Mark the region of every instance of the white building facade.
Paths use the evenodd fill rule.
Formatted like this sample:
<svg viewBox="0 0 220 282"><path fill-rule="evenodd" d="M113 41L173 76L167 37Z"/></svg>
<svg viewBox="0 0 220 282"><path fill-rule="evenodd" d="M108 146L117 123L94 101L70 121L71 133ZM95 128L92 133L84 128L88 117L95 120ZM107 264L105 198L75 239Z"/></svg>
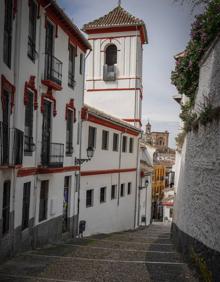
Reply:
<svg viewBox="0 0 220 282"><path fill-rule="evenodd" d="M62 233L74 234L77 223L77 184L79 177L79 166L75 166L75 157L79 157L80 145L80 125L81 117L80 112L83 105L84 73L84 60L85 54L90 45L78 29L67 17L56 3L46 0L33 1L35 0L15 1L0 1L0 58L1 92L0 115L0 253L2 258L18 251L43 244L61 237Z"/></svg>
<svg viewBox="0 0 220 282"><path fill-rule="evenodd" d="M101 233L107 233L132 229L136 227L137 204L136 206L139 169L138 143L141 131L139 129L89 106L85 105L82 118L82 158L86 158L86 150L89 146L94 148L94 155L92 159L81 166L80 195L80 200L79 221L86 221L85 236Z"/></svg>

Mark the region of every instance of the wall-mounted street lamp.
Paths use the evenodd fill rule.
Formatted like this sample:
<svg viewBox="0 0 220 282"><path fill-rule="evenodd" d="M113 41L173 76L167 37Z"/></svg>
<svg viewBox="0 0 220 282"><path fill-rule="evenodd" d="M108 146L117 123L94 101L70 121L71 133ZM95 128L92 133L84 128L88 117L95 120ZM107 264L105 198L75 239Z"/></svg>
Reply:
<svg viewBox="0 0 220 282"><path fill-rule="evenodd" d="M85 159L81 159L75 158L75 165L81 165L85 162L86 162L90 161L94 154L94 148L92 147L88 147L87 150L87 157L89 157Z"/></svg>

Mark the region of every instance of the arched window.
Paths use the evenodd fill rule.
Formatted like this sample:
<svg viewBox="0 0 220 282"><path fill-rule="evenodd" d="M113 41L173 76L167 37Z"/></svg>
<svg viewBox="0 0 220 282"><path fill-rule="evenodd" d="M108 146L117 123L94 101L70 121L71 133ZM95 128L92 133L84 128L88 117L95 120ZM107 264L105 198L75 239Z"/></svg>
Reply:
<svg viewBox="0 0 220 282"><path fill-rule="evenodd" d="M109 45L106 49L106 64L109 66L113 66L111 65L117 64L117 47L114 45L113 44Z"/></svg>

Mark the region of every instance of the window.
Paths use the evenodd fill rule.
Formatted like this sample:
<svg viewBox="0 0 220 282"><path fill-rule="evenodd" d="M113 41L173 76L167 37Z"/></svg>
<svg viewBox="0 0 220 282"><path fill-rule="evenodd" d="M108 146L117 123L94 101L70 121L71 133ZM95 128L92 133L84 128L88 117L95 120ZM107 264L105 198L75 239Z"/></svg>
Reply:
<svg viewBox="0 0 220 282"><path fill-rule="evenodd" d="M113 151L118 151L118 138L119 140L118 134L114 133L113 136Z"/></svg>
<svg viewBox="0 0 220 282"><path fill-rule="evenodd" d="M86 207L92 207L93 205L93 195L94 191L92 190L87 190L86 193Z"/></svg>
<svg viewBox="0 0 220 282"><path fill-rule="evenodd" d="M68 80L68 85L72 88L74 88L75 82L75 58L77 54L76 48L73 45L69 44L69 63Z"/></svg>
<svg viewBox="0 0 220 282"><path fill-rule="evenodd" d="M131 193L131 182L128 183L128 187L127 194L130 195Z"/></svg>
<svg viewBox="0 0 220 282"><path fill-rule="evenodd" d="M90 147L95 148L96 146L96 128L91 126L89 126L88 142L88 147Z"/></svg>
<svg viewBox="0 0 220 282"><path fill-rule="evenodd" d="M80 67L79 71L82 76L83 73L83 66L84 62L83 58L83 54L81 52L80 57Z"/></svg>
<svg viewBox="0 0 220 282"><path fill-rule="evenodd" d="M122 147L122 152L126 152L127 150L127 137L125 136L123 136Z"/></svg>
<svg viewBox="0 0 220 282"><path fill-rule="evenodd" d="M67 117L66 124L66 154L68 155L72 155L73 151L73 111L68 109L67 110L67 115L66 119Z"/></svg>
<svg viewBox="0 0 220 282"><path fill-rule="evenodd" d="M102 150L108 150L109 136L109 132L104 130L102 132Z"/></svg>
<svg viewBox="0 0 220 282"><path fill-rule="evenodd" d="M117 47L114 45L113 44L109 45L106 49L106 64L109 66L113 66L111 65L117 64Z"/></svg>
<svg viewBox="0 0 220 282"><path fill-rule="evenodd" d="M124 197L125 193L125 184L121 184L120 196L123 197Z"/></svg>
<svg viewBox="0 0 220 282"><path fill-rule="evenodd" d="M46 219L47 217L48 201L48 193L49 181L47 180L43 181L41 181L40 199L39 212L39 221L42 221Z"/></svg>
<svg viewBox="0 0 220 282"><path fill-rule="evenodd" d="M29 27L28 44L28 56L33 62L35 61L36 53L36 30L37 12L37 7L36 3L32 0L30 0L29 3Z"/></svg>
<svg viewBox="0 0 220 282"><path fill-rule="evenodd" d="M101 189L100 187L100 203L102 203L106 202L106 187L102 187Z"/></svg>
<svg viewBox="0 0 220 282"><path fill-rule="evenodd" d="M12 38L13 20L13 0L6 0L8 1L4 1L5 5L5 11L4 30L4 34L3 53L3 59L5 64L10 68L11 66L11 60L12 42Z"/></svg>
<svg viewBox="0 0 220 282"><path fill-rule="evenodd" d="M173 208L170 208L169 215L170 218L174 217L173 216Z"/></svg>
<svg viewBox="0 0 220 282"><path fill-rule="evenodd" d="M68 219L69 205L70 192L71 186L71 176L66 176L65 175L64 180L63 203L63 214L62 231L63 233L67 232L69 229L69 223Z"/></svg>
<svg viewBox="0 0 220 282"><path fill-rule="evenodd" d="M116 199L117 187L117 185L112 185L111 190L111 197L112 201L114 199Z"/></svg>
<svg viewBox="0 0 220 282"><path fill-rule="evenodd" d="M32 92L28 92L28 99L27 103L25 107L25 131L24 133L25 137L24 148L24 152L32 152L33 150L33 113L33 94Z"/></svg>
<svg viewBox="0 0 220 282"><path fill-rule="evenodd" d="M3 191L3 197L2 214L2 233L3 235L7 233L9 231L10 215L10 181L6 181L4 182Z"/></svg>
<svg viewBox="0 0 220 282"><path fill-rule="evenodd" d="M134 139L132 138L130 138L129 143L129 153L133 153L133 147Z"/></svg>
<svg viewBox="0 0 220 282"><path fill-rule="evenodd" d="M23 200L22 217L22 230L23 230L28 227L29 223L29 215L30 199L30 194L31 186L31 182L26 182L28 183L24 183L23 190Z"/></svg>

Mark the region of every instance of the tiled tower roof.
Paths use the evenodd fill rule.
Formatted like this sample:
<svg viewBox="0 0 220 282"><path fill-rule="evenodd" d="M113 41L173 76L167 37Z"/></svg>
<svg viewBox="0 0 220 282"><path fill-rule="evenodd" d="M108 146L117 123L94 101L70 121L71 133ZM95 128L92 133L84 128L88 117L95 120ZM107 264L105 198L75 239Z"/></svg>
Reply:
<svg viewBox="0 0 220 282"><path fill-rule="evenodd" d="M110 28L122 28L127 27L125 28L134 27L144 28L145 42L147 42L147 33L144 21L140 19L133 16L124 9L119 5L107 14L95 20L88 23L83 26L83 31L87 32L88 33L92 30Z"/></svg>

